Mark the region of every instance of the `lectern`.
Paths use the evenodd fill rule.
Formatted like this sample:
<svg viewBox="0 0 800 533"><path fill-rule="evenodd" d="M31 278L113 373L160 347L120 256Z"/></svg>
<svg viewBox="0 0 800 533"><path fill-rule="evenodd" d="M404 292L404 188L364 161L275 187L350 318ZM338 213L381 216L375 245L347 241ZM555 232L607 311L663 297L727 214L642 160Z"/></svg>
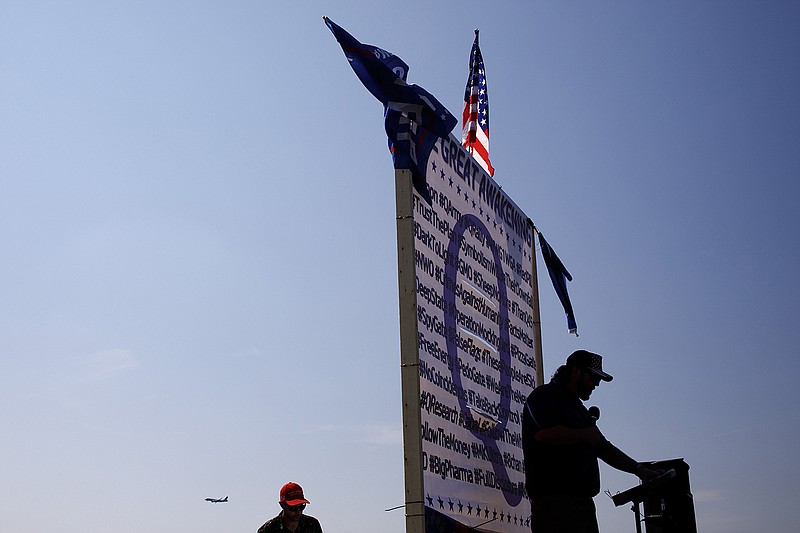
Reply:
<svg viewBox="0 0 800 533"><path fill-rule="evenodd" d="M632 509L635 515L637 533L641 533L642 518L639 504L644 504L644 521L647 533L697 533L693 499L690 488L688 472L689 466L681 458L647 463L651 469L664 471L662 475L611 497L615 505L620 506L629 502L633 503Z"/></svg>

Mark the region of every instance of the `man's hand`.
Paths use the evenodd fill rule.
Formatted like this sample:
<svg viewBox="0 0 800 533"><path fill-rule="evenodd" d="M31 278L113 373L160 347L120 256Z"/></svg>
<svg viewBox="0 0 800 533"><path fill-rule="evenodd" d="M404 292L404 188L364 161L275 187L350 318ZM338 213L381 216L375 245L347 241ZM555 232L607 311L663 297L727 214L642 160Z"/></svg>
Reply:
<svg viewBox="0 0 800 533"><path fill-rule="evenodd" d="M655 470L650 468L644 463L638 463L635 469L634 474L643 481L648 481L657 477L658 477L664 473L662 470Z"/></svg>

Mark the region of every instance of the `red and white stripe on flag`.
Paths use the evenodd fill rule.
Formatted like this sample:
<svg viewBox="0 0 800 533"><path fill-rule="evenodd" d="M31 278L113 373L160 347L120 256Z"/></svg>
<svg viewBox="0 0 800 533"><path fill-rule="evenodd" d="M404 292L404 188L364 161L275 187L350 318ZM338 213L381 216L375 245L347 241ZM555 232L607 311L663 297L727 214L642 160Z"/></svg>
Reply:
<svg viewBox="0 0 800 533"><path fill-rule="evenodd" d="M489 112L487 88L484 65L478 42L478 30L475 30L475 39L470 56L470 71L465 91L462 121L462 144L492 177L495 171L489 160Z"/></svg>

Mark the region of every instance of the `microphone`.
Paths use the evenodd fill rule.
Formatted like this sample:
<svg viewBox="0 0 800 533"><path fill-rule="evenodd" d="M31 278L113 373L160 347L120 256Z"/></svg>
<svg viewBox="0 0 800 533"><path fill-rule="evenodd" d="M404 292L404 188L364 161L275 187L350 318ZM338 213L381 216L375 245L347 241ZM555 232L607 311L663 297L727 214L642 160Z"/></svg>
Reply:
<svg viewBox="0 0 800 533"><path fill-rule="evenodd" d="M588 413L591 419L596 422L600 417L600 409L596 406L590 406L588 409Z"/></svg>

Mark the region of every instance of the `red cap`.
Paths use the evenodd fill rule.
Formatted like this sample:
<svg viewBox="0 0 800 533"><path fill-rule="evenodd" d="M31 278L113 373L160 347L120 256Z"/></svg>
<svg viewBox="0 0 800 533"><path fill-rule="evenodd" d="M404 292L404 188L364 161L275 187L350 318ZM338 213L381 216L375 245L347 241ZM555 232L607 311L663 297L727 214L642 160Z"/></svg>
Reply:
<svg viewBox="0 0 800 533"><path fill-rule="evenodd" d="M307 504L311 503L304 498L303 490L301 486L293 482L289 482L282 487L280 491L280 498L279 503L284 503L290 506L294 506L302 504Z"/></svg>

